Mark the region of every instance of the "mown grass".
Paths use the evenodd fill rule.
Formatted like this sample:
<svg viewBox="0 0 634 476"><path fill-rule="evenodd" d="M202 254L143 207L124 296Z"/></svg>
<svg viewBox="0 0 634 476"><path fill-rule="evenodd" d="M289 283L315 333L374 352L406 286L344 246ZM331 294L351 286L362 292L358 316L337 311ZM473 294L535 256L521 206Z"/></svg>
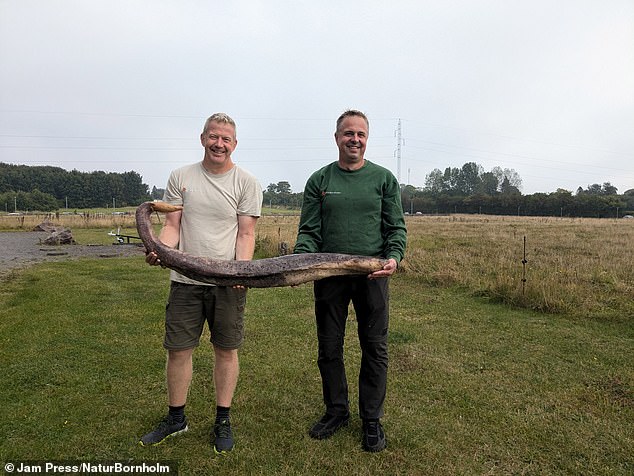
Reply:
<svg viewBox="0 0 634 476"><path fill-rule="evenodd" d="M0 298L0 357L5 383L0 390L0 460L88 460L179 461L180 474L403 474L631 474L634 470L634 331L630 321L589 319L517 309L450 289L431 286L427 277L402 272L392 280L389 389L384 424L388 435L389 449L379 454L364 453L360 446L361 423L354 417L350 426L327 441L309 439L306 429L322 412L314 330L311 286L249 290L245 342L241 352L241 375L233 406L233 419L237 441L236 451L227 457L215 457L208 441L213 418L212 352L205 341L195 352L195 374L187 410L191 428L187 434L155 448L138 447L137 438L153 426L165 413L164 354L162 343L164 302L167 294L167 270L145 266L141 257L47 263L16 272L2 283ZM360 358L353 315L346 336L346 353L353 414L357 410L356 379Z"/></svg>

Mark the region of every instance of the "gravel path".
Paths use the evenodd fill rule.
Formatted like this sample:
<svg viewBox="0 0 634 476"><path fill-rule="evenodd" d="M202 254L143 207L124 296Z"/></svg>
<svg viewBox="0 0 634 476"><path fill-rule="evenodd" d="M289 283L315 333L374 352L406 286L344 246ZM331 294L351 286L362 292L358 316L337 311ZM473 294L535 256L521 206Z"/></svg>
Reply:
<svg viewBox="0 0 634 476"><path fill-rule="evenodd" d="M144 252L143 246L136 244L106 245L68 245L52 246L40 244L50 235L45 232L0 232L0 279L13 269L20 268L44 261L60 261L85 257L91 257L108 258L130 256L142 256Z"/></svg>

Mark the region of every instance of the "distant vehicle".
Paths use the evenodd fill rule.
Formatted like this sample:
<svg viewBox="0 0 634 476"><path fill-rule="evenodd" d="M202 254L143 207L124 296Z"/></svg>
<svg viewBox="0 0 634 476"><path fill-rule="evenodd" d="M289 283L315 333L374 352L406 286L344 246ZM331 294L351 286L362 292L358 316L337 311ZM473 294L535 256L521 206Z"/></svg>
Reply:
<svg viewBox="0 0 634 476"><path fill-rule="evenodd" d="M9 215L7 216L20 216L23 214L20 212L12 212L7 214Z"/></svg>
<svg viewBox="0 0 634 476"><path fill-rule="evenodd" d="M634 216L630 215L625 215L621 218L629 219L633 219L634 217Z"/></svg>

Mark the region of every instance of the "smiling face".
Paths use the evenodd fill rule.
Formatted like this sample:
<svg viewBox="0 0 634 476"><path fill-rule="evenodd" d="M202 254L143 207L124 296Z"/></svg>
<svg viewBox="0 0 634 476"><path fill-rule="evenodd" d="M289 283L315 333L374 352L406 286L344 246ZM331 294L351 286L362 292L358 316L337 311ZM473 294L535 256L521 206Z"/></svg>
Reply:
<svg viewBox="0 0 634 476"><path fill-rule="evenodd" d="M364 156L368 135L368 125L363 117L351 115L344 118L335 133L335 141L339 150L339 166L346 170L355 170L361 168L364 163Z"/></svg>
<svg viewBox="0 0 634 476"><path fill-rule="evenodd" d="M208 123L206 130L201 135L201 143L205 150L203 164L207 170L213 173L224 173L233 167L233 163L231 159L231 154L235 149L237 145L237 141L235 133L235 129L231 124L213 121Z"/></svg>

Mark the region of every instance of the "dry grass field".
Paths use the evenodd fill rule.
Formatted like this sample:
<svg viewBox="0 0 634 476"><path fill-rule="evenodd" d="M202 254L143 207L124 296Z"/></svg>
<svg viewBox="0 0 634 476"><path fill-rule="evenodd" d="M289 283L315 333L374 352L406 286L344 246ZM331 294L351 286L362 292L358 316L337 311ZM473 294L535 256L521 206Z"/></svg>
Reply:
<svg viewBox="0 0 634 476"><path fill-rule="evenodd" d="M563 313L578 317L625 319L634 317L634 221L609 219L583 219L465 215L407 217L408 237L408 250L400 271L431 285L464 288L468 292L512 305L546 312ZM285 216L281 217L263 217L258 224L258 240L261 245L269 246L272 254L279 242L287 242L292 250L298 217Z"/></svg>
<svg viewBox="0 0 634 476"><path fill-rule="evenodd" d="M4 215L0 216L0 231L30 231L36 226L44 222L48 222L57 226L62 226L72 229L70 230L92 228L115 229L119 227L133 229L135 226L134 209L130 209L127 213L115 215L110 213L93 212L85 213L39 214L17 215Z"/></svg>
<svg viewBox="0 0 634 476"><path fill-rule="evenodd" d="M444 216L407 216L408 250L400 272L433 286L458 287L470 293L514 306L528 308L549 313L564 313L572 316L620 320L634 318L634 220L472 215L448 215ZM257 257L276 256L281 249L292 250L299 217L295 215L265 215L259 220L257 232ZM52 217L52 222L74 229L93 229L110 230L120 228L122 233L135 233L134 214L125 215L86 214ZM0 221L0 230L30 230L44 219L40 216L4 216ZM154 221L159 226L159 216Z"/></svg>

